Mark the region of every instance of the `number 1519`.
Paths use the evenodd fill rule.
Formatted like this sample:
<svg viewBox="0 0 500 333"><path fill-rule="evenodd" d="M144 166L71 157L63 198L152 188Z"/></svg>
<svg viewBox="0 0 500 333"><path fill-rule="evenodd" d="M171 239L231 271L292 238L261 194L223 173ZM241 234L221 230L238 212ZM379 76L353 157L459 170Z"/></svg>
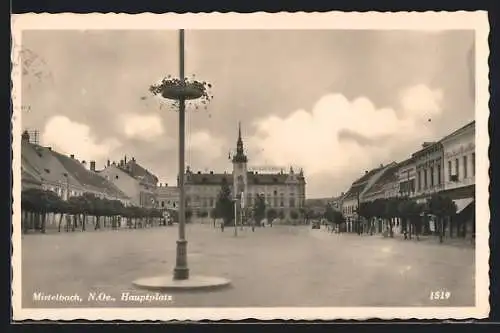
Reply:
<svg viewBox="0 0 500 333"><path fill-rule="evenodd" d="M430 299L433 300L446 300L450 298L451 297L451 293L448 291L431 291L430 295Z"/></svg>

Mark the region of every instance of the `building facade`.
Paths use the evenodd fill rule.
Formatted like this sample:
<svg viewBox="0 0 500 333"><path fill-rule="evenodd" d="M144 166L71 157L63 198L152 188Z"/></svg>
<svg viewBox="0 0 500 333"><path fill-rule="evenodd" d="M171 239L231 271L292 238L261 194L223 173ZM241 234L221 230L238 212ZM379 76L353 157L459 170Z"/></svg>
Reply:
<svg viewBox="0 0 500 333"><path fill-rule="evenodd" d="M232 172L218 173L211 171L207 173L194 172L188 167L186 171L185 181L187 209L192 211L194 215L203 215L210 212L215 207L221 186L225 182L229 185L233 198L242 202L245 208L250 208L254 205L257 195L262 195L265 199L267 210L274 209L281 218L287 220L291 219L291 212L295 211L299 215L305 203L305 178L302 170L296 172L291 167L288 172L282 171L275 173L261 173L253 171L248 171L248 159L244 152L244 145L239 127L236 152L232 158Z"/></svg>
<svg viewBox="0 0 500 333"><path fill-rule="evenodd" d="M158 178L147 170L138 164L134 157L128 161L126 156L118 162L110 162L109 159L106 166L103 170L95 171L112 183L130 198L131 205L148 208L158 208L157 189Z"/></svg>
<svg viewBox="0 0 500 333"><path fill-rule="evenodd" d="M475 229L475 178L476 168L475 145L475 121L473 121L445 137L441 141L444 153L444 190L440 193L450 198L456 203L458 222L466 226L468 233Z"/></svg>
<svg viewBox="0 0 500 333"><path fill-rule="evenodd" d="M415 163L416 179L416 190L415 194L418 203L425 203L431 195L444 189L443 168L443 145L439 142L427 142L422 145L423 148L411 155Z"/></svg>
<svg viewBox="0 0 500 333"><path fill-rule="evenodd" d="M416 166L414 158L411 157L399 163L398 168L399 196L413 198L416 194Z"/></svg>
<svg viewBox="0 0 500 333"><path fill-rule="evenodd" d="M157 195L158 207L163 210L177 210L179 206L179 188L176 186L170 186L166 183L164 184L159 184L156 191Z"/></svg>
<svg viewBox="0 0 500 333"><path fill-rule="evenodd" d="M382 175L386 167L382 165L379 167L365 172L365 174L354 182L352 184L350 188L343 197L342 202L342 213L346 220L346 232L354 232L356 227L356 223L360 220L357 212L360 204L364 199L365 194Z"/></svg>

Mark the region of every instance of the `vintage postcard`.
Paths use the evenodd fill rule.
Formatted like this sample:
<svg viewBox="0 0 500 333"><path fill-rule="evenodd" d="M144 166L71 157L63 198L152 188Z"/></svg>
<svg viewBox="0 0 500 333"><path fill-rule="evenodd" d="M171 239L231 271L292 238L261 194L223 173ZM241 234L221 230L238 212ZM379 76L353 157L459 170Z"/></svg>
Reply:
<svg viewBox="0 0 500 333"><path fill-rule="evenodd" d="M12 290L13 320L142 320L341 319L462 319L487 317L489 289L488 123L488 21L486 12L364 13L330 13L224 14L29 14L12 16L13 183Z"/></svg>

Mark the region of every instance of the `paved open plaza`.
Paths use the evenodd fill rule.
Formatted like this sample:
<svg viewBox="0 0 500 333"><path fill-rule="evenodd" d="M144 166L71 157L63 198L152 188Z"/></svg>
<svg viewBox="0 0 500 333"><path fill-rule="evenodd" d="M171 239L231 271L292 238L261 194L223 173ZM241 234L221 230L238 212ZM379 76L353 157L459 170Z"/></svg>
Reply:
<svg viewBox="0 0 500 333"><path fill-rule="evenodd" d="M322 230L314 230L307 226L276 226L263 228L239 230L236 238L232 228L226 228L224 232L209 225L187 225L188 261L191 274L225 277L231 280L231 286L221 290L155 294L157 293L136 289L131 283L138 278L171 273L175 263L175 242L177 238L177 226L148 228L150 229L39 234L22 235L22 279L23 307L105 307L174 306L178 307L329 306L474 306L474 248L470 246L455 246L431 240L421 241L384 238L380 235L332 234ZM78 295L70 302L34 300L34 295L59 295ZM431 291L449 291L448 300L430 300Z"/></svg>

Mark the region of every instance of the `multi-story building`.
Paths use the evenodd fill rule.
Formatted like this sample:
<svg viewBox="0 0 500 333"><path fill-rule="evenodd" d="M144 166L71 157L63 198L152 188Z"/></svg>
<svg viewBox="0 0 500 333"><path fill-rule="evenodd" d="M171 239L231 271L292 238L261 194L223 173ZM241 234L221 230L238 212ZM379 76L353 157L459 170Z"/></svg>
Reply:
<svg viewBox="0 0 500 333"><path fill-rule="evenodd" d="M62 199L67 200L69 197L82 195L84 193L91 193L101 198L106 198L112 200L119 200L127 204L129 198L111 183L85 167L85 163L75 159L73 154L69 157L52 150L52 148L30 143L29 138L29 134L25 132L22 139L21 153L22 159L21 165L22 171L22 182L26 189L28 183L36 185L43 189L52 191L58 194Z"/></svg>
<svg viewBox="0 0 500 333"><path fill-rule="evenodd" d="M134 157L127 161L127 155L124 158L118 162L112 162L108 161L105 168L96 172L111 182L130 198L132 204L141 207L158 207L157 193L156 193L158 178L150 172L137 163Z"/></svg>
<svg viewBox="0 0 500 333"><path fill-rule="evenodd" d="M157 188L157 197L159 208L165 210L177 210L179 206L179 188L176 186L170 186L166 183L161 185L161 182Z"/></svg>
<svg viewBox="0 0 500 333"><path fill-rule="evenodd" d="M398 164L398 172L399 194L400 196L405 197L414 198L416 191L416 166L414 158L411 157L403 161Z"/></svg>
<svg viewBox="0 0 500 333"><path fill-rule="evenodd" d="M286 172L282 170L275 173L261 173L248 170L248 159L244 152L240 126L238 133L236 152L232 158L233 169L231 173L197 172L193 172L188 166L185 177L186 201L187 208L197 215L201 212L209 212L214 207L223 182L228 182L233 198L237 198L243 194L243 202L245 207L252 207L258 194L265 198L267 209L274 209L280 217L286 220L290 219L290 213L294 211L300 214L300 208L304 207L305 199L305 178L302 170L295 172L292 167Z"/></svg>
<svg viewBox="0 0 500 333"><path fill-rule="evenodd" d="M473 121L440 140L444 153L444 189L440 194L450 197L455 203L457 207L457 218L459 222L463 222L469 232L474 228L475 220L475 178L476 168L475 145L475 121Z"/></svg>
<svg viewBox="0 0 500 333"><path fill-rule="evenodd" d="M369 171L365 171L365 174L354 182L352 184L349 190L347 191L342 200L342 212L346 220L346 226L347 232L351 232L355 231L355 223L359 217L357 213L359 205L363 200L363 196L380 177L383 173L386 167L380 164L380 167L373 169Z"/></svg>
<svg viewBox="0 0 500 333"><path fill-rule="evenodd" d="M416 199L418 203L425 203L431 195L444 189L443 168L443 145L439 142L425 142L420 150L412 154L412 157L415 163L416 177Z"/></svg>

